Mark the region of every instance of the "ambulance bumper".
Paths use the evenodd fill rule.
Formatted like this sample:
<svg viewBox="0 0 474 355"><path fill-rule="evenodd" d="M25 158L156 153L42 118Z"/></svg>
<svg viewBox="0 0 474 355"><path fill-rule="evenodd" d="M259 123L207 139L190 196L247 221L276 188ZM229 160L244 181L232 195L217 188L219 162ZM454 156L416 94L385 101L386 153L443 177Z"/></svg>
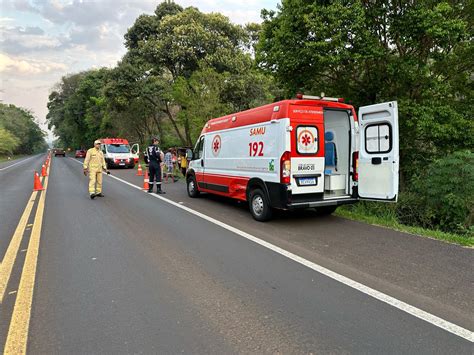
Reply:
<svg viewBox="0 0 474 355"><path fill-rule="evenodd" d="M288 204L287 208L289 209L308 208L316 207L329 206L337 206L347 204L353 204L358 202L359 200L355 198L349 197L345 198L341 198L336 200L324 200L320 201L304 202L296 202Z"/></svg>
<svg viewBox="0 0 474 355"><path fill-rule="evenodd" d="M113 159L107 158L105 159L108 167L111 168L133 168L135 164L133 159L129 160L130 159L120 159L120 161L116 161Z"/></svg>
<svg viewBox="0 0 474 355"><path fill-rule="evenodd" d="M336 199L324 199L323 193L301 194L297 194L293 195L286 184L272 183L267 182L266 184L269 196L271 207L279 209L293 209L317 207L328 206L336 206L346 204L352 204L358 202L358 199L350 196L342 196Z"/></svg>

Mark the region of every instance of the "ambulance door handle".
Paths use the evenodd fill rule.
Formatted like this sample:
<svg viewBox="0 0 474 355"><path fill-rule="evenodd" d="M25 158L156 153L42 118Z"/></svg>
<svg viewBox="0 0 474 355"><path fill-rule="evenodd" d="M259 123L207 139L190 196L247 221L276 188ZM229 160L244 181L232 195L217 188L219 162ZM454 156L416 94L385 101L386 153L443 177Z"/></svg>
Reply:
<svg viewBox="0 0 474 355"><path fill-rule="evenodd" d="M201 167L204 167L204 162L202 158L201 161Z"/></svg>
<svg viewBox="0 0 474 355"><path fill-rule="evenodd" d="M373 157L371 161L373 165L378 165L382 163L382 158L380 157Z"/></svg>

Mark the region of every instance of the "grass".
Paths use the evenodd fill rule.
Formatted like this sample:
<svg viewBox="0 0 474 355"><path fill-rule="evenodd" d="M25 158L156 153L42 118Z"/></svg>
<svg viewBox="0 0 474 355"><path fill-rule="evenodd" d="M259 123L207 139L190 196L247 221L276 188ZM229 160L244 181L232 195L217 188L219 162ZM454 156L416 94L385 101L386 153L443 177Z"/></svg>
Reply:
<svg viewBox="0 0 474 355"><path fill-rule="evenodd" d="M405 225L400 223L393 212L394 210L381 208L378 214L376 215L362 204L358 204L354 206L342 206L338 208L334 214L344 218L360 221L374 225L390 228L399 231L444 241L470 247L474 247L474 237L451 233L419 227Z"/></svg>

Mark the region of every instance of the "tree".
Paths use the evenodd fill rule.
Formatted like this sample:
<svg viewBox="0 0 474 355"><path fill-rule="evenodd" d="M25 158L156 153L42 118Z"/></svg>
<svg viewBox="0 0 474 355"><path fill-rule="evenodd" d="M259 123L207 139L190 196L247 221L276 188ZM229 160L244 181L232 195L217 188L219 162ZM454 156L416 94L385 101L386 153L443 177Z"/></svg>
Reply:
<svg viewBox="0 0 474 355"><path fill-rule="evenodd" d="M10 132L5 129L0 127L0 155L8 154L11 155L19 145L20 143L19 139Z"/></svg>
<svg viewBox="0 0 474 355"><path fill-rule="evenodd" d="M93 70L65 76L50 95L48 121L55 133L67 145L81 146L101 135L124 135L131 140L145 141L152 135L160 135L163 146L176 145L192 145L205 121L210 118L241 110L272 101L273 79L256 68L252 54L260 29L259 25L251 24L245 27L233 24L222 14L205 14L192 7L184 9L172 2L167 1L158 5L154 15L140 15L124 36L127 52L114 69Z"/></svg>
<svg viewBox="0 0 474 355"><path fill-rule="evenodd" d="M149 104L154 110L158 109L156 116L162 121L159 125L162 139L167 138L163 133L163 127L170 126L182 145L191 145L195 138L194 127L202 127L210 111L215 115L220 115L244 108L248 108L253 104L271 101L268 88L270 80L256 70L250 49L257 36L259 28L255 25L244 29L240 26L230 23L228 19L220 14L205 14L191 7L185 9L173 4L163 3L158 6L154 16L140 16L125 36L128 50L123 62L134 63L134 67L141 68L142 76L159 84L153 88L148 86L146 97ZM202 101L203 92L197 88L211 84L208 79L221 88L222 92L215 92L210 102ZM192 102L199 102L207 108L198 113ZM213 73L207 78L198 73ZM181 92L186 92L188 96L184 100ZM223 84L217 84L216 80L222 80ZM258 84L252 88L252 82ZM208 112L207 107L214 107ZM203 80L199 84L195 80ZM236 95L232 95L233 88ZM217 106L223 110L216 110Z"/></svg>
<svg viewBox="0 0 474 355"><path fill-rule="evenodd" d="M472 4L465 2L439 1L329 1L283 0L277 12L262 10L263 19L262 32L257 49L257 59L260 67L275 76L279 85L285 88L288 96L300 91L349 98L358 106L389 100L399 100L401 166L403 177L409 180L418 171L435 159L455 150L474 147L474 142L472 73L474 68L472 36Z"/></svg>
<svg viewBox="0 0 474 355"><path fill-rule="evenodd" d="M2 136L5 140L5 144L1 143L8 152L16 154L32 154L46 149L45 134L40 128L31 112L22 108L12 105L0 104L0 128L3 132Z"/></svg>

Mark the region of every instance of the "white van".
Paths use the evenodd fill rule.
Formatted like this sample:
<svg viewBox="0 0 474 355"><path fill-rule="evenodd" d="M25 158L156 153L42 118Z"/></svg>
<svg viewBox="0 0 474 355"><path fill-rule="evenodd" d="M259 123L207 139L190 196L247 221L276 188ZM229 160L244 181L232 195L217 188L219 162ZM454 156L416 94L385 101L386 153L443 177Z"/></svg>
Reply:
<svg viewBox="0 0 474 355"><path fill-rule="evenodd" d="M100 139L101 143L101 149L104 154L104 157L108 168L118 168L116 167L134 168L136 162L136 158L132 151L138 150L138 144L136 144L131 148L129 144L127 139L119 138L103 138L105 139Z"/></svg>
<svg viewBox="0 0 474 355"><path fill-rule="evenodd" d="M361 200L396 201L398 194L399 172L398 102L389 102L360 108L358 118L353 106L344 104L342 99L310 96L301 96L297 99L286 100L211 120L206 123L196 144L186 177L188 196L195 197L201 192L217 194L249 202L250 211L256 220L263 221L271 218L273 208L290 209L316 207L321 213L332 213L339 205L353 203Z"/></svg>

